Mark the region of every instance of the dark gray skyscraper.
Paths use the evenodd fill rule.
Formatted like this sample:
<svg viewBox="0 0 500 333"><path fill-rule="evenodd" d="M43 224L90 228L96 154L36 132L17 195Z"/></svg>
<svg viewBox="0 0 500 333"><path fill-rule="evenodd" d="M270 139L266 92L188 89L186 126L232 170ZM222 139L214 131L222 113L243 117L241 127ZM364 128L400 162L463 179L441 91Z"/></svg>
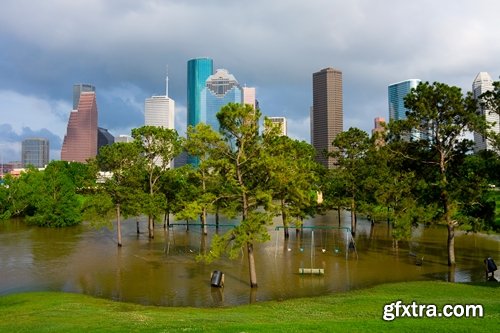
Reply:
<svg viewBox="0 0 500 333"><path fill-rule="evenodd" d="M313 105L311 111L311 143L317 152L316 161L328 168L334 168L334 159L331 157L326 157L325 152L332 152L332 142L336 135L343 131L343 101L342 78L342 71L331 68L325 68L313 74Z"/></svg>

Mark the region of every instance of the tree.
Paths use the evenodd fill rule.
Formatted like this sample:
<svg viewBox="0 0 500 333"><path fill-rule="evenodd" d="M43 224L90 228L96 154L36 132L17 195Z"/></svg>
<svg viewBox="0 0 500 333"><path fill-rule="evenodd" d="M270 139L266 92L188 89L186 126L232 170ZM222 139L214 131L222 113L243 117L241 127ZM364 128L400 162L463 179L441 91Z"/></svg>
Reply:
<svg viewBox="0 0 500 333"><path fill-rule="evenodd" d="M215 235L213 239L211 251L205 258L209 261L219 257L225 252L229 252L230 257L234 258L239 255L241 248L245 246L248 259L250 283L251 288L257 287L257 279L254 254L254 243L269 240L269 235L267 231L267 225L272 222L271 194L263 188L265 170L262 145L262 139L258 131L258 123L260 116L260 112L249 105L243 105L230 103L221 109L217 115L220 125L220 131L226 143L216 153L219 158L218 170L224 172L230 184L226 184L226 197L231 197L236 205L232 207L234 214L239 213L241 217L241 221L239 225L221 236Z"/></svg>
<svg viewBox="0 0 500 333"><path fill-rule="evenodd" d="M198 166L195 170L195 175L197 182L200 186L196 197L190 206L195 214L198 213L200 216L204 234L207 234L206 220L207 218L207 212L217 200L217 196L210 190L217 186L216 181L218 179L215 166L218 162L216 158L216 151L221 149L223 145L222 137L207 124L199 123L195 127L189 126L187 132L187 139L185 142L184 147L187 153L198 158L199 162Z"/></svg>
<svg viewBox="0 0 500 333"><path fill-rule="evenodd" d="M162 175L169 169L173 158L179 154L181 150L182 141L175 130L152 126L144 126L132 130L132 135L141 155L143 156L144 160L143 166L146 179L146 192L148 195L148 199L145 203L145 210L148 216L148 224L149 238L154 238L154 217L158 215L165 200L159 190L159 181Z"/></svg>
<svg viewBox="0 0 500 333"><path fill-rule="evenodd" d="M31 174L30 181L30 185L33 189L31 200L34 209L32 212L28 212L26 218L28 222L41 226L58 227L64 227L81 223L81 210L80 201L76 193L77 189L69 171L69 162L59 161L51 161L44 171L33 170L27 171Z"/></svg>
<svg viewBox="0 0 500 333"><path fill-rule="evenodd" d="M350 201L351 221L351 232L355 236L356 228L356 220L357 204L360 198L363 194L362 188L363 180L366 174L366 156L372 144L367 133L357 128L350 128L349 130L339 133L333 141L334 151L328 154L335 158L337 168L332 169L331 172L340 174L340 179L344 181L345 192Z"/></svg>
<svg viewBox="0 0 500 333"><path fill-rule="evenodd" d="M277 135L272 130L264 135L264 147L266 151L265 157L266 157L265 163L268 175L267 186L272 191L273 199L279 201L279 210L281 214L285 238L289 237L289 226L292 222L298 227L307 213L313 214L314 210L317 205L316 198L316 194L319 189L317 172L318 165L314 160L315 153L314 149L310 144L296 140L291 139L286 136Z"/></svg>
<svg viewBox="0 0 500 333"><path fill-rule="evenodd" d="M484 120L476 114L476 104L471 94L463 95L460 88L436 82L432 84L427 82L418 84L405 98L405 107L409 109L407 113L407 119L402 121L392 128L399 134L408 137L416 133L421 135L414 139L419 145L415 151L407 155L408 159L420 160L430 168L426 176L426 181L436 190L439 199L440 211L437 212L448 228L448 265L455 266L454 232L459 223L454 217L459 191L460 182L453 182L455 175L450 172L450 168L453 163L458 163L464 151L460 148L464 141L463 134L467 131L484 131L485 127Z"/></svg>
<svg viewBox="0 0 500 333"><path fill-rule="evenodd" d="M97 163L101 171L108 172L108 176L104 178L104 181L101 187L103 191L111 200L116 212L117 230L117 246L122 247L121 220L122 215L128 216L127 212L135 212L135 202L140 202L143 191L141 189L141 173L143 160L139 152L138 146L131 143L113 143L115 144L105 146L101 148L97 157Z"/></svg>

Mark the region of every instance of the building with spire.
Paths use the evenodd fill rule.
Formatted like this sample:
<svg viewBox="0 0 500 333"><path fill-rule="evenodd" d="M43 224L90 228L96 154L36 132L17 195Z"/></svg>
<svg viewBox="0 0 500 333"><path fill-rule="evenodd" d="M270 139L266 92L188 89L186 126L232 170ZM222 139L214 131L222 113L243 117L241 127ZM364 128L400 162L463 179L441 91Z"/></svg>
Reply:
<svg viewBox="0 0 500 333"><path fill-rule="evenodd" d="M95 87L90 85L81 84L73 86L73 101L76 106L70 114L66 134L64 138L61 153L61 160L68 161L73 161L85 163L89 159L97 156L98 136L98 112L97 108Z"/></svg>
<svg viewBox="0 0 500 333"><path fill-rule="evenodd" d="M168 74L167 72L165 91L165 95L153 96L145 99L145 125L150 126L154 126L166 128L171 129L175 128L174 120L175 122L175 101L168 96Z"/></svg>
<svg viewBox="0 0 500 333"><path fill-rule="evenodd" d="M480 115L484 117L487 122L493 123L493 127L489 130L497 134L500 134L500 115L487 108L487 106L480 104L480 96L486 92L494 90L493 81L490 75L486 72L478 73L473 82L472 87L474 98L478 101L477 106L477 110ZM493 149L492 142L479 133L475 132L474 135L474 151L477 152L483 150L489 150Z"/></svg>

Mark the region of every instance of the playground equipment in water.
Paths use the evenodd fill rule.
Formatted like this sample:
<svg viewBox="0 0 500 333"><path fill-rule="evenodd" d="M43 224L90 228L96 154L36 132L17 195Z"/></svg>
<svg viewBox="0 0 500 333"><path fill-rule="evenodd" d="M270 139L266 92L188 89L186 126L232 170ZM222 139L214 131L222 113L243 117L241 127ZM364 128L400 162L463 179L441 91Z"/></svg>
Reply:
<svg viewBox="0 0 500 333"><path fill-rule="evenodd" d="M351 229L347 227L337 227L331 226L320 225L316 226L301 226L300 230L307 229L311 230L311 239L310 243L311 261L310 267L299 267L299 274L316 274L320 275L324 274L324 268L319 268L315 267L316 246L315 233L316 232L320 231L320 242L321 253L338 255L344 251L346 261L349 257L349 253L353 251L356 257L358 256L354 239L351 233ZM275 228L276 234L275 259L277 257L279 240L279 230L284 228L284 226L278 226ZM301 244L299 248L300 253L308 250ZM331 242L329 238L329 234L333 235L332 236ZM292 249L288 246L287 251L292 251Z"/></svg>

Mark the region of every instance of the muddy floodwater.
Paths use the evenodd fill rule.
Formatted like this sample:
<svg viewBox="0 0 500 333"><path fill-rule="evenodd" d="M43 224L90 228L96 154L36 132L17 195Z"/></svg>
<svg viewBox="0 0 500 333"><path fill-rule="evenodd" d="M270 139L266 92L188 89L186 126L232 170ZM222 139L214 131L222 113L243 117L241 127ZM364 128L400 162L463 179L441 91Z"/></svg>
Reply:
<svg viewBox="0 0 500 333"><path fill-rule="evenodd" d="M279 224L279 218L269 230L271 240L255 246L258 288L250 290L246 255L234 260L224 259L208 264L198 262L195 257L208 250L211 237L216 232L214 227L209 228L207 237L203 237L199 227L174 226L165 231L161 225L156 226L154 240L148 240L145 218L140 219L141 234L137 235L135 218L123 223L123 247L117 249L115 231L104 228L96 229L86 224L77 227L58 229L33 227L16 220L0 222L0 295L30 291L59 291L79 293L121 301L168 306L187 306L204 307L237 305L253 302L329 294L391 282L419 280L434 280L464 282L485 280L483 261L488 255L500 263L500 235L456 233L456 270L450 271L447 265L446 228L421 226L415 229L411 241L401 241L399 251L393 251L390 229L386 223L376 223L373 227L369 221L359 219L354 245L349 247L349 233L344 229L334 229L330 227L349 227L349 212L342 213L340 225L335 211L328 214L305 221L305 226L315 226L319 228L306 228L298 234L291 228L289 241L284 241L283 230L274 230ZM224 273L224 288L211 288L211 274L215 269ZM321 269L322 275L299 274L300 269ZM218 230L222 233L232 226L225 226Z"/></svg>

